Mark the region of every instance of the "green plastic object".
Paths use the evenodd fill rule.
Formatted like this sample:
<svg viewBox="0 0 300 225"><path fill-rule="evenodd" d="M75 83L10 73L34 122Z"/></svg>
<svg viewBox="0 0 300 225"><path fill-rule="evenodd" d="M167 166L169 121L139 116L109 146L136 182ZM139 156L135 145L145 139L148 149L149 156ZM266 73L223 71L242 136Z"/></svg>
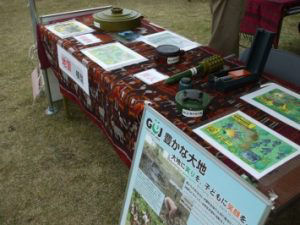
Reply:
<svg viewBox="0 0 300 225"><path fill-rule="evenodd" d="M175 75L170 77L163 82L166 84L173 84L179 82L182 78L187 77L189 78L195 75L200 72L200 74L203 70L204 66L202 64L198 64L200 65L191 68L185 71L179 73Z"/></svg>
<svg viewBox="0 0 300 225"><path fill-rule="evenodd" d="M196 89L187 89L177 92L175 98L177 108L184 116L191 117L198 117L203 115L204 110L210 102L212 98L212 96L211 96L206 93Z"/></svg>
<svg viewBox="0 0 300 225"><path fill-rule="evenodd" d="M113 7L113 8L99 12L93 15L94 21L94 25L99 28L105 31L110 32L119 32L129 30L131 30L139 26L140 26L141 21L142 17L140 13L133 10L123 8Z"/></svg>
<svg viewBox="0 0 300 225"><path fill-rule="evenodd" d="M205 59L199 63L200 64L187 70L170 77L167 79L166 79L164 83L167 84L173 84L178 82L184 77L190 77L195 76L199 73L203 76L219 70L223 68L224 63L224 59L220 56L218 55L214 55Z"/></svg>
<svg viewBox="0 0 300 225"><path fill-rule="evenodd" d="M187 77L184 77L180 80L179 85L179 90L192 89L192 82L191 78Z"/></svg>

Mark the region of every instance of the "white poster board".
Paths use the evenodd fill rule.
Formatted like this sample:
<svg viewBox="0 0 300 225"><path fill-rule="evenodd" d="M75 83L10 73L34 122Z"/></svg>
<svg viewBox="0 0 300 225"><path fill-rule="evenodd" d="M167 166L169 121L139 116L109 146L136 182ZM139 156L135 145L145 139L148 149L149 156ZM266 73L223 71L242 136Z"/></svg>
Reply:
<svg viewBox="0 0 300 225"><path fill-rule="evenodd" d="M140 224L158 224L203 225L263 225L271 209L272 203L262 194L215 158L188 136L152 108L146 105L142 119L134 157L132 164L123 207L119 225Z"/></svg>

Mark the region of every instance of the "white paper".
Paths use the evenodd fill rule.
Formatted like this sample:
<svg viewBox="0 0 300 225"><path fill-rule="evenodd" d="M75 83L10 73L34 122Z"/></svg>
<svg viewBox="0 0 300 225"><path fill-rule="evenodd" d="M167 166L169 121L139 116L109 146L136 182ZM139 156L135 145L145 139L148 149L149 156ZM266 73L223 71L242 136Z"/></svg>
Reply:
<svg viewBox="0 0 300 225"><path fill-rule="evenodd" d="M247 102L262 110L276 118L289 125L299 130L300 130L300 123L289 118L272 109L271 107L267 107L267 106L255 100L255 97L260 96L275 89L278 89L285 93L298 99L298 107L299 109L300 99L300 95L277 84L273 83L272 83L267 86L263 88L246 95L245 95L240 98ZM298 119L300 115L300 111L298 114ZM278 101L280 100L278 97ZM297 106L296 104L295 107Z"/></svg>
<svg viewBox="0 0 300 225"><path fill-rule="evenodd" d="M159 72L154 69L150 69L136 74L134 74L134 78L135 77L139 79L149 85L153 84L166 79L168 78L168 76L163 74Z"/></svg>
<svg viewBox="0 0 300 225"><path fill-rule="evenodd" d="M106 70L109 71L120 68L130 65L142 62L149 60L148 59L140 55L132 50L121 44L117 42L113 43L111 43L94 47L89 48L81 50L81 52L92 60Z"/></svg>
<svg viewBox="0 0 300 225"><path fill-rule="evenodd" d="M160 45L174 45L178 47L182 50L187 51L200 46L200 44L192 41L186 38L174 33L170 31L163 31L161 32L160 32L148 35L141 37L140 41L141 40L150 45L154 47L158 47Z"/></svg>
<svg viewBox="0 0 300 225"><path fill-rule="evenodd" d="M84 45L88 45L98 43L102 41L94 35L92 34L85 34L83 35L73 37L82 44Z"/></svg>
<svg viewBox="0 0 300 225"><path fill-rule="evenodd" d="M71 54L59 45L57 45L58 59L60 69L64 72L73 80L84 90L87 95L89 95L88 68L85 66L80 62Z"/></svg>
<svg viewBox="0 0 300 225"><path fill-rule="evenodd" d="M93 32L95 31L91 28L73 19L68 21L56 23L55 24L47 25L46 28L61 38L66 38L70 37L84 34Z"/></svg>

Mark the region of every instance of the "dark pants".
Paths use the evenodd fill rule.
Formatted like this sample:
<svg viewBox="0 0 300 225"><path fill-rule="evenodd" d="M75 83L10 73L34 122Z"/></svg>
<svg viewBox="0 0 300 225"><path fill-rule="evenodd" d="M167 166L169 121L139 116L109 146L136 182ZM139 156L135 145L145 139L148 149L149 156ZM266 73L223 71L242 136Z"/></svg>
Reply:
<svg viewBox="0 0 300 225"><path fill-rule="evenodd" d="M238 56L239 52L239 32L240 22L244 13L246 0L211 0L210 5L212 16L212 34L209 46L219 51L225 55L225 56L234 53Z"/></svg>

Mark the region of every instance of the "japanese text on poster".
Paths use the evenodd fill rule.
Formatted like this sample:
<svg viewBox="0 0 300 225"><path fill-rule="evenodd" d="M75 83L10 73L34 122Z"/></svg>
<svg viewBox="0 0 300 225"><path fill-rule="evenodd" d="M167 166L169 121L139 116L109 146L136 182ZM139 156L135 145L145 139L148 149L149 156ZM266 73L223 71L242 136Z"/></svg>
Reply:
<svg viewBox="0 0 300 225"><path fill-rule="evenodd" d="M271 208L271 204L268 199L217 161L191 139L150 107L146 106L142 122L135 154L134 162L132 167L123 209L120 221L120 225L141 224L169 224L192 225L230 225L254 225L263 224Z"/></svg>
<svg viewBox="0 0 300 225"><path fill-rule="evenodd" d="M89 88L88 75L88 71L87 67L86 67L73 56L59 45L57 45L58 59L60 69L64 72L82 88L85 92L85 93L89 95Z"/></svg>

